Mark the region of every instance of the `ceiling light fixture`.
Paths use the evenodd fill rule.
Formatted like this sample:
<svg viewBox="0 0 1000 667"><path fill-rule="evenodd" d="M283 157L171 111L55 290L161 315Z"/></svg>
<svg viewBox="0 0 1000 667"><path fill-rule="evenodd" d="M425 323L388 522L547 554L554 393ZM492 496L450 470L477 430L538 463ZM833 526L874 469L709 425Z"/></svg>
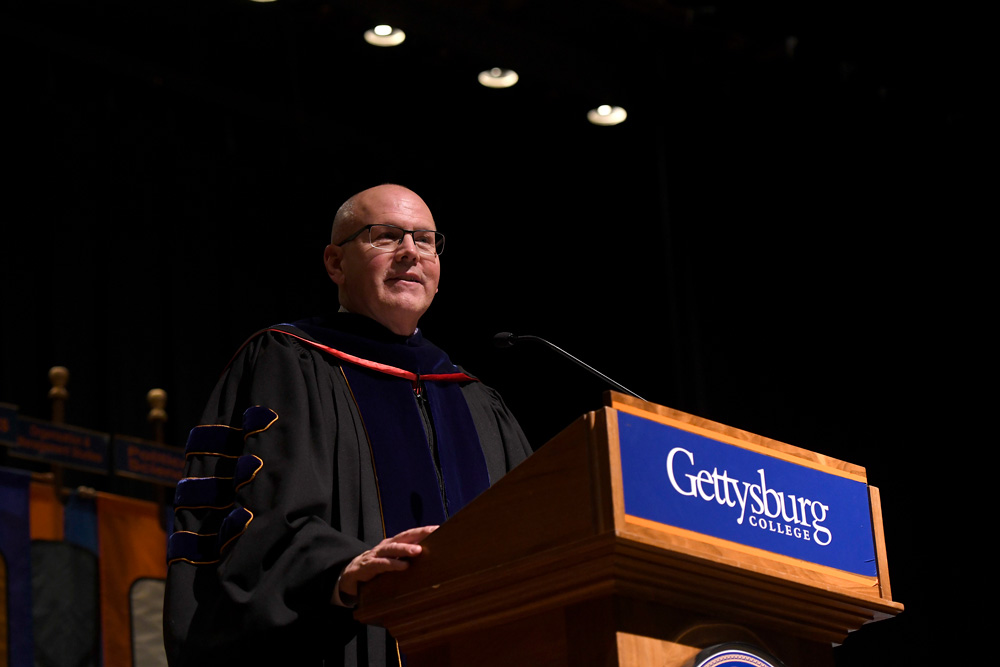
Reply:
<svg viewBox="0 0 1000 667"><path fill-rule="evenodd" d="M512 86L517 82L519 77L515 71L509 69L505 69L494 67L494 68L480 72L478 76L478 80L481 85L491 88L507 88Z"/></svg>
<svg viewBox="0 0 1000 667"><path fill-rule="evenodd" d="M405 40L406 36L403 31L385 24L380 24L371 29L365 31L364 36L365 41L372 45L379 46L395 46L400 44Z"/></svg>
<svg viewBox="0 0 1000 667"><path fill-rule="evenodd" d="M617 106L601 105L595 109L590 110L587 115L588 120L593 124L597 125L608 126L616 125L626 120L627 114L623 108Z"/></svg>

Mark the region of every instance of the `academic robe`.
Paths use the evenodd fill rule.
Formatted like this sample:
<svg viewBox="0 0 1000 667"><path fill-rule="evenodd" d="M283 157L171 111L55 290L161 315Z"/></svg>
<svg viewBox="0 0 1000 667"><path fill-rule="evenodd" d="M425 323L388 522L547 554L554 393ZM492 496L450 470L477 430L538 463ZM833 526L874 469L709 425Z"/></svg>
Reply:
<svg viewBox="0 0 1000 667"><path fill-rule="evenodd" d="M357 624L350 609L330 604L339 573L353 558L401 528L437 523L531 454L529 442L497 392L462 371L418 332L412 337L398 337L371 320L356 315L340 314L324 321L310 320L259 331L238 351L212 393L201 422L188 439L185 475L175 493L175 532L170 536L164 616L165 641L170 665L338 665L368 667L399 664L395 643L382 628ZM385 442L405 435L406 443Z"/></svg>

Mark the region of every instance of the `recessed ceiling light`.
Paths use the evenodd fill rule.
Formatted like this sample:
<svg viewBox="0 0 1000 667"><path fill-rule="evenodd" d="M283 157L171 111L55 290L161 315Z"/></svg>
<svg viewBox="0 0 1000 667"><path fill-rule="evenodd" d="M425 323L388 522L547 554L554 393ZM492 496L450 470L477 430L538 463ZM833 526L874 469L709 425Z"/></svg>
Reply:
<svg viewBox="0 0 1000 667"><path fill-rule="evenodd" d="M364 34L365 41L376 46L395 46L400 44L405 40L406 36L403 31L385 24L380 24L371 29L367 30Z"/></svg>
<svg viewBox="0 0 1000 667"><path fill-rule="evenodd" d="M495 88L507 88L514 85L518 80L518 75L514 70L498 68L494 68L480 72L478 76L479 83L486 87Z"/></svg>
<svg viewBox="0 0 1000 667"><path fill-rule="evenodd" d="M616 125L626 120L627 114L623 108L617 106L601 105L595 109L590 110L587 115L588 120L593 124L607 126Z"/></svg>

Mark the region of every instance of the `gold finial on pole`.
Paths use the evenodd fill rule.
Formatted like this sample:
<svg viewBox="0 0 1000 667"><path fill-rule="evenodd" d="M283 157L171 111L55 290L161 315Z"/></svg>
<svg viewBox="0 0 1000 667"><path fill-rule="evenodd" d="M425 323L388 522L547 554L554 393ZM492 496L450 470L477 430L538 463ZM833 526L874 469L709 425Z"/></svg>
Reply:
<svg viewBox="0 0 1000 667"><path fill-rule="evenodd" d="M66 387L69 377L69 372L67 368L62 366L53 366L49 371L49 378L52 386L47 394L52 403L52 417L51 419L53 423L63 423L65 419L65 403L68 398L69 393Z"/></svg>
<svg viewBox="0 0 1000 667"><path fill-rule="evenodd" d="M147 401L151 409L148 414L148 421L153 424L154 434L154 441L163 444L164 440L164 424L167 420L167 414L165 408L167 397L165 390L154 388L147 393Z"/></svg>

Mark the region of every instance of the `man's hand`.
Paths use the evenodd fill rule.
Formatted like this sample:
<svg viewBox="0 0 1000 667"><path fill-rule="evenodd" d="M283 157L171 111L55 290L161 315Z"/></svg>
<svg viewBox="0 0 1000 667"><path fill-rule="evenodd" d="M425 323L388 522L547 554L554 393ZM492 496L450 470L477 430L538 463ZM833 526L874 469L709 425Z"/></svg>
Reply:
<svg viewBox="0 0 1000 667"><path fill-rule="evenodd" d="M435 525L414 528L403 531L392 537L385 539L373 548L358 555L346 566L340 578L339 585L340 596L344 600L356 598L358 591L358 583L370 580L384 572L405 570L409 564L408 559L419 555L423 549L418 543L439 527Z"/></svg>

